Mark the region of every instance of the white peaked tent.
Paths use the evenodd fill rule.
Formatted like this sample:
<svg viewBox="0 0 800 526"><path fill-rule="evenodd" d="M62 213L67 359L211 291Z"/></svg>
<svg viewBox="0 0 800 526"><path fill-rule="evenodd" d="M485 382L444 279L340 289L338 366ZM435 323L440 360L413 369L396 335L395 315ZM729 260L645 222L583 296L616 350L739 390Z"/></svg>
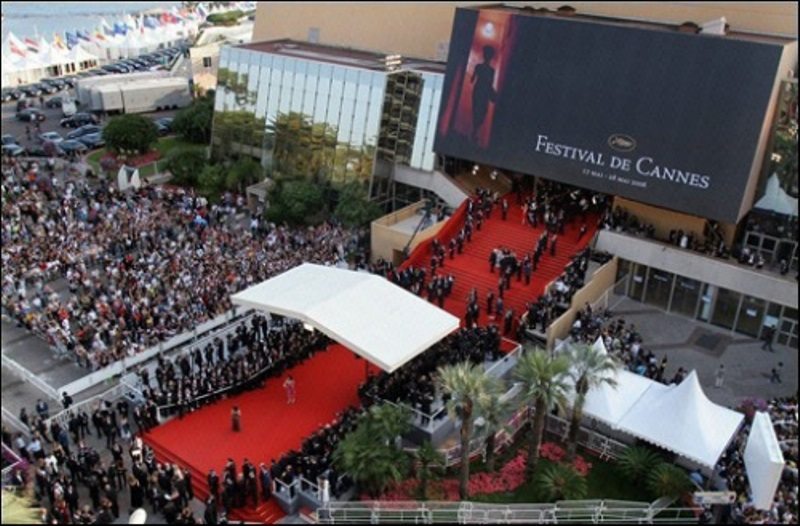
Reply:
<svg viewBox="0 0 800 526"><path fill-rule="evenodd" d="M674 385L661 389L648 389L618 423L617 427L623 431L671 451L709 468L713 468L738 429L744 417L742 414L711 402L705 395L700 385L696 372L692 371L679 385Z"/></svg>
<svg viewBox="0 0 800 526"><path fill-rule="evenodd" d="M234 304L299 319L316 328L331 338L388 372L392 372L423 352L459 327L459 319L377 275L306 263L230 297Z"/></svg>
<svg viewBox="0 0 800 526"><path fill-rule="evenodd" d="M653 381L643 376L621 369L614 377L617 383L615 387L605 384L588 392L584 404L583 410L584 414L616 428L618 423L623 417L639 400L649 389L659 392L669 389L662 384ZM608 354L601 336L592 346L604 354ZM570 404L574 402L575 394L574 390L570 390L568 397ZM572 386L574 382L571 378L568 382Z"/></svg>
<svg viewBox="0 0 800 526"><path fill-rule="evenodd" d="M754 507L763 510L769 510L774 500L774 496L782 475L784 467L784 459L769 413L757 412L752 424L744 454L745 467L749 481Z"/></svg>
<svg viewBox="0 0 800 526"><path fill-rule="evenodd" d="M756 203L755 208L771 211L781 214L787 215L798 216L798 199L792 197L782 188L777 174L773 174L768 181L765 195Z"/></svg>

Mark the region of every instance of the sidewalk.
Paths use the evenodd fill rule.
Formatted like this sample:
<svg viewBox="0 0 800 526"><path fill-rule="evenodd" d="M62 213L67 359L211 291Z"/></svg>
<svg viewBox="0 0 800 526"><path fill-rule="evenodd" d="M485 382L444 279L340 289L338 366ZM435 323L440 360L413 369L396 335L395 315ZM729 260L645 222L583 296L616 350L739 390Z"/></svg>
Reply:
<svg viewBox="0 0 800 526"><path fill-rule="evenodd" d="M670 379L681 366L688 371L696 370L706 395L714 402L732 407L749 397L766 399L796 395L798 391L798 354L796 349L774 344L775 353L761 350L762 341L711 325L661 311L653 306L634 301L626 297L614 296L608 301L615 318L623 318L627 324L633 323L643 338L643 349L652 350L659 360L665 355L669 358L665 376ZM770 383L770 370L782 361L782 384ZM725 365L725 376L722 388L715 388L715 373L721 363Z"/></svg>

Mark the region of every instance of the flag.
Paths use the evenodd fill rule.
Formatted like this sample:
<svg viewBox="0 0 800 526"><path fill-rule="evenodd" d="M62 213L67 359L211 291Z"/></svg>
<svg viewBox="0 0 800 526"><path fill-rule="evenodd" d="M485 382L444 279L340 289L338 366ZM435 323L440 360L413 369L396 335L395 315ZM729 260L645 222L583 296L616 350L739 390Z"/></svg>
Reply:
<svg viewBox="0 0 800 526"><path fill-rule="evenodd" d="M10 52L14 53L22 57L26 57L26 47L13 33L9 33L8 38L9 48Z"/></svg>
<svg viewBox="0 0 800 526"><path fill-rule="evenodd" d="M53 47L60 49L65 50L67 47L63 40L58 33L54 33L52 48Z"/></svg>
<svg viewBox="0 0 800 526"><path fill-rule="evenodd" d="M76 33L78 37L79 38L87 42L91 42L92 38L88 30L80 30L76 32Z"/></svg>
<svg viewBox="0 0 800 526"><path fill-rule="evenodd" d="M104 34L104 29L102 28L97 28L95 31L93 36L95 40L100 41L105 41L107 40L105 35Z"/></svg>
<svg viewBox="0 0 800 526"><path fill-rule="evenodd" d="M113 27L115 36L116 35L126 35L127 33L127 27L124 23L120 22L115 22Z"/></svg>
<svg viewBox="0 0 800 526"><path fill-rule="evenodd" d="M146 27L151 29L155 29L158 25L154 18L148 16L144 18L144 24L143 22L144 27Z"/></svg>
<svg viewBox="0 0 800 526"><path fill-rule="evenodd" d="M39 51L39 44L34 40L28 37L24 41L26 48L30 51L34 53L38 53Z"/></svg>
<svg viewBox="0 0 800 526"><path fill-rule="evenodd" d="M79 44L79 41L77 35L73 33L67 31L66 33L65 31L65 37L66 43L68 48L71 49Z"/></svg>

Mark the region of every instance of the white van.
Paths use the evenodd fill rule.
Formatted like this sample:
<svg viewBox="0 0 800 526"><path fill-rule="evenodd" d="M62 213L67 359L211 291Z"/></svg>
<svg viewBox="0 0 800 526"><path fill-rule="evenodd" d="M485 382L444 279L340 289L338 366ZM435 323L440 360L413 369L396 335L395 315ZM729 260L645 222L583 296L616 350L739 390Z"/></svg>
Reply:
<svg viewBox="0 0 800 526"><path fill-rule="evenodd" d="M71 98L64 94L62 101L62 111L64 117L70 117L77 112L77 105L75 99Z"/></svg>

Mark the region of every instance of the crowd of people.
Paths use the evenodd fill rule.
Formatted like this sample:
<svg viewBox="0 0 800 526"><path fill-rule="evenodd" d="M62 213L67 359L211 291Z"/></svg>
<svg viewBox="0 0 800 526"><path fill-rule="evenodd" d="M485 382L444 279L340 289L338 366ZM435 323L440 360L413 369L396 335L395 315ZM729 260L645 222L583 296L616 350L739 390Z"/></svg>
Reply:
<svg viewBox="0 0 800 526"><path fill-rule="evenodd" d="M191 472L176 465L157 463L151 449L132 433L125 431L132 406L124 399L120 399L116 404L106 401L96 403L91 410L91 420L83 410L63 426L54 418L45 432L31 427L30 439L21 433L12 434L3 427L3 442L28 463L30 470L22 466L11 474L10 486L26 487L31 481L35 497L43 510L43 524L112 524L123 513L148 506L151 513L157 513L169 524L197 524L202 521L190 510L189 503L194 496ZM219 517L215 514L212 518L207 510L205 523L217 523ZM128 510L122 509L123 492L128 492ZM33 480L28 480L27 472Z"/></svg>
<svg viewBox="0 0 800 526"><path fill-rule="evenodd" d="M500 346L501 338L496 326L467 329L463 328L435 345L427 351L391 374L384 372L371 376L359 389L359 396L365 407L384 401L404 404L414 408L426 415L431 415L433 406L437 399L446 402L446 395L437 395L435 386L434 375L438 367L448 364L461 363L467 361L478 364L488 361L495 361L502 357Z"/></svg>
<svg viewBox="0 0 800 526"><path fill-rule="evenodd" d="M358 252L365 238L362 232L327 223L315 228L291 228L268 223L252 216L248 230L241 219L246 214L243 199L227 194L220 204L211 204L191 190L150 187L127 193L118 192L111 183L88 184L85 179L73 178L53 167L34 173L24 170L21 164L5 160L3 165L2 212L3 273L2 304L4 311L57 346L75 354L81 364L94 370L147 348L230 310L230 295L307 261L330 265L342 261L348 252ZM52 282L61 277L67 282L69 292L57 292Z"/></svg>
<svg viewBox="0 0 800 526"><path fill-rule="evenodd" d="M274 316L269 321L262 315L254 314L247 323L241 323L223 339L218 337L205 345L183 353L174 360L168 360L159 354L155 371L155 383L148 368L141 368L139 375L143 395L146 403L142 418L146 417L149 407L157 406L162 417L176 414L182 418L184 414L214 402L227 395L234 394L261 386L267 377L279 376L285 371L304 361L327 346L330 340L320 331L307 331L299 321Z"/></svg>
<svg viewBox="0 0 800 526"><path fill-rule="evenodd" d="M757 510L749 499L750 491L744 460L744 451L750 431L749 423L744 424L718 463L716 471L724 484L724 489L735 491L738 497L732 509L732 522L742 524L796 524L798 520L798 444L797 440L798 420L798 401L796 397L769 400L766 410L770 416L784 457L785 464L781 479L775 494L773 504L769 510Z"/></svg>

